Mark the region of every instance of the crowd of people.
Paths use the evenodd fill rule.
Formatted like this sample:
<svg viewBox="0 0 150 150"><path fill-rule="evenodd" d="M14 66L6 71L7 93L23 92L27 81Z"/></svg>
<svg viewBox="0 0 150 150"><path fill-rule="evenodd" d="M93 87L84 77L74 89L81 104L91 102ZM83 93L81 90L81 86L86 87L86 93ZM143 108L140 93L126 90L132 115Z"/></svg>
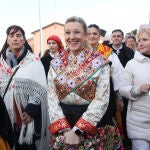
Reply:
<svg viewBox="0 0 150 150"><path fill-rule="evenodd" d="M150 67L150 24L140 26L136 37L128 33L125 40L123 31L119 28L112 31L111 37L110 41L106 41L100 43L101 31L99 26L95 24L87 25L84 19L76 16L72 16L65 21L64 28L64 38L67 46L65 47L58 35L50 35L47 39L47 44L48 48L42 57L40 58L34 54L32 49L26 39L24 30L20 26L16 25L9 26L6 31L6 40L0 52L0 145L0 150L94 150L150 150L150 106L149 102L150 98L150 72L148 68Z"/></svg>

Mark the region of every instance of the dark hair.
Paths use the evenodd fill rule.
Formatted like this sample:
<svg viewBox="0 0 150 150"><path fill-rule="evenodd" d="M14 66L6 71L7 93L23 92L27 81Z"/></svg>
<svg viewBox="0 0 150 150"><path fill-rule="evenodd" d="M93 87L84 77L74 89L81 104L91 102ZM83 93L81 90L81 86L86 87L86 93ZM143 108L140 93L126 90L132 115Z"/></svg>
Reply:
<svg viewBox="0 0 150 150"><path fill-rule="evenodd" d="M47 55L49 55L47 54L51 51L48 49L47 48L44 52L42 57L45 57Z"/></svg>
<svg viewBox="0 0 150 150"><path fill-rule="evenodd" d="M68 18L65 23L65 25L70 22L77 22L81 23L85 32L87 33L87 25L83 18L79 17L73 16L69 18Z"/></svg>
<svg viewBox="0 0 150 150"><path fill-rule="evenodd" d="M110 44L110 40L104 40L103 43L103 45L109 46Z"/></svg>
<svg viewBox="0 0 150 150"><path fill-rule="evenodd" d="M97 29L100 34L100 29L98 25L94 24L90 24L88 27L88 28L92 28L93 27Z"/></svg>
<svg viewBox="0 0 150 150"><path fill-rule="evenodd" d="M136 43L136 39L135 36L129 36L128 39L133 39Z"/></svg>
<svg viewBox="0 0 150 150"><path fill-rule="evenodd" d="M122 30L120 29L116 29L112 31L112 35L114 32L121 32L121 33L124 38L124 34Z"/></svg>
<svg viewBox="0 0 150 150"><path fill-rule="evenodd" d="M25 32L24 31L20 26L16 25L12 25L8 27L6 31L7 37L5 42L0 52L0 55L4 53L9 46L7 43L7 41L8 35L9 35L11 30L13 29L13 30L12 34L17 33L15 32L20 31L22 34L24 38L25 42L24 46L31 52L33 52L32 48L30 46L27 41L25 37Z"/></svg>
<svg viewBox="0 0 150 150"><path fill-rule="evenodd" d="M131 36L131 33L129 32L125 34Z"/></svg>

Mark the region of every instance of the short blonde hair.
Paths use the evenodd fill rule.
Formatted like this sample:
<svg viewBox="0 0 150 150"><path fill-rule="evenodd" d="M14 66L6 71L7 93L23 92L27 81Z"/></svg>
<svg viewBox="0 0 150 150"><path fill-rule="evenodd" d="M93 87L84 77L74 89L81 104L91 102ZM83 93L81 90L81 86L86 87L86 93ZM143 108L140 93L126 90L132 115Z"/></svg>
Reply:
<svg viewBox="0 0 150 150"><path fill-rule="evenodd" d="M141 25L138 32L137 37L138 40L140 36L140 35L145 32L149 35L150 38L150 24L143 24L145 25Z"/></svg>

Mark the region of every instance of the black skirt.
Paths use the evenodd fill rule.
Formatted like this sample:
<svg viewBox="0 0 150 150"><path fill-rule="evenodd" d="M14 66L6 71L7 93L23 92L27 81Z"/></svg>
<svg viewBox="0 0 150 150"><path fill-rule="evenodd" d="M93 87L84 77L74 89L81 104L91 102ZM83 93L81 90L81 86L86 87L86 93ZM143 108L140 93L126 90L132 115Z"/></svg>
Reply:
<svg viewBox="0 0 150 150"><path fill-rule="evenodd" d="M74 126L77 121L87 109L88 105L69 105L61 103L60 104L60 105L67 120L71 126L71 128Z"/></svg>

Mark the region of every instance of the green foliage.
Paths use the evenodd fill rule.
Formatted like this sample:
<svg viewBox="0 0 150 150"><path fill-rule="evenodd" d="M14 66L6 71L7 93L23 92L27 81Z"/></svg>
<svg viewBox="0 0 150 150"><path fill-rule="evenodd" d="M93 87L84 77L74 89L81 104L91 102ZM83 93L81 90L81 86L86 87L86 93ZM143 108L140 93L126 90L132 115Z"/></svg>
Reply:
<svg viewBox="0 0 150 150"><path fill-rule="evenodd" d="M131 31L131 35L136 36L137 34L137 29L135 29Z"/></svg>

